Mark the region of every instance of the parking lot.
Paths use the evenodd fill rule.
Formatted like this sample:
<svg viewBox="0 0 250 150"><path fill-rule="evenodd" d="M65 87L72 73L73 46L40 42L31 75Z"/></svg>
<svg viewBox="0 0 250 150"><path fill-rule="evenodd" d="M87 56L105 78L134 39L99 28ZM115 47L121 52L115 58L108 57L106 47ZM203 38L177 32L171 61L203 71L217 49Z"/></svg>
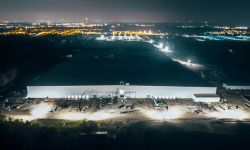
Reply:
<svg viewBox="0 0 250 150"><path fill-rule="evenodd" d="M62 120L81 120L85 119L90 120L95 120L112 121L119 120L125 122L125 123L133 121L160 121L183 120L200 120L204 119L217 120L243 121L247 122L249 119L250 110L249 103L246 99L239 94L230 92L232 93L225 93L225 98L223 102L217 103L199 103L195 102L191 99L154 99L150 98L144 99L134 99L112 98L99 98L70 100L66 99L31 99L19 98L7 99L1 103L1 110L2 114L15 119L21 119L27 121L47 119Z"/></svg>

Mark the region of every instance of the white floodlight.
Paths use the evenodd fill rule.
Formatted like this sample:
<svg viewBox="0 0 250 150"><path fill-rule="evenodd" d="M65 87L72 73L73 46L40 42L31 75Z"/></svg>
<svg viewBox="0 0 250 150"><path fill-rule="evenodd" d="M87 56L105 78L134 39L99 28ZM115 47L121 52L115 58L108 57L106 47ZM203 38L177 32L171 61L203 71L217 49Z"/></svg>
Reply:
<svg viewBox="0 0 250 150"><path fill-rule="evenodd" d="M160 43L159 45L160 46L158 47L162 49L164 45L162 44L164 43Z"/></svg>
<svg viewBox="0 0 250 150"><path fill-rule="evenodd" d="M188 59L187 64L189 66L191 66L191 61L192 60Z"/></svg>

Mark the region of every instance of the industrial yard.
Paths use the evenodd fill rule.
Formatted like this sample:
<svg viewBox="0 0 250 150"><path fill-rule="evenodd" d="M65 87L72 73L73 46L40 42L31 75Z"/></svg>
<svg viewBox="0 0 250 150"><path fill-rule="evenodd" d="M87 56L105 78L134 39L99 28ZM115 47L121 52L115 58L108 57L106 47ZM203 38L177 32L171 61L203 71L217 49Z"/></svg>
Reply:
<svg viewBox="0 0 250 150"><path fill-rule="evenodd" d="M26 99L10 99L1 103L1 112L7 116L16 119L20 119L24 121L45 120L63 120L67 121L86 120L101 121L110 122L121 121L125 124L130 122L145 121L177 121L188 120L205 120L227 122L248 122L250 118L250 102L243 98L239 94L231 92L231 94L225 94L225 99L220 102L212 103L196 102L192 99L162 99L149 98L139 99L127 98L129 99L121 98L103 98L77 99L51 99L47 98L41 99L34 99L30 98ZM61 125L65 125L65 121Z"/></svg>
<svg viewBox="0 0 250 150"><path fill-rule="evenodd" d="M179 54L174 54L171 44L161 42L157 42L144 36L140 37L138 35L129 37L125 36L106 36L102 35L94 40L86 40L84 45L85 49L76 51L73 55L71 54L66 55L68 59L51 68L47 71L35 77L32 81L28 82L26 97L6 97L1 103L1 111L4 115L13 119L18 119L24 121L46 123L56 122L55 125L64 127L73 122L78 122L84 120L97 121L101 121L112 124L118 121L125 125L135 122L145 121L149 122L156 121L163 122L184 121L188 120L199 121L240 122L248 123L250 118L249 113L250 106L249 102L241 91L242 86L235 86L226 85L221 92L216 91L219 89L215 83L211 84L208 77L207 79L202 72L208 68L196 66L203 66L190 60L186 61L178 58L184 57ZM129 39L137 37L135 40ZM246 91L249 87L244 87Z"/></svg>
<svg viewBox="0 0 250 150"><path fill-rule="evenodd" d="M205 149L218 148L246 148L244 144L249 134L249 115L250 113L249 102L245 99L236 91L229 91L224 93L225 97L224 102L214 103L203 103L195 102L191 99L126 99L118 98L114 99L100 98L92 98L87 100L61 99L37 99L13 98L1 103L1 113L7 117L7 126L12 126L15 132L11 134L18 136L13 140L23 141L18 147L25 148L33 147L35 145L28 139L33 138L39 140L36 144L41 145L38 149L49 148L53 147L57 142L61 143L57 148L63 149L74 148L76 143L86 148L98 148L123 149L154 148L156 142L158 147L165 147L167 142L167 147L174 148L190 148L195 149L207 143L208 140L214 144L208 144ZM3 126L3 121L1 120L3 134L9 133L8 129ZM6 138L4 145L10 147L15 147ZM26 133L26 136L19 136L19 132ZM183 144L177 144L181 140ZM45 145L43 141L47 141ZM111 147L108 143L112 143Z"/></svg>

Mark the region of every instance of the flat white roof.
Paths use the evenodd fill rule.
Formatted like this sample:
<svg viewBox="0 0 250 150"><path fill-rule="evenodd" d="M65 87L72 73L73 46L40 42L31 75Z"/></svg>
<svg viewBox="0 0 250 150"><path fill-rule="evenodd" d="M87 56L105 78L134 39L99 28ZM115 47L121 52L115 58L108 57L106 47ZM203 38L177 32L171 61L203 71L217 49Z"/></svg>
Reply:
<svg viewBox="0 0 250 150"><path fill-rule="evenodd" d="M67 96L76 95L82 95L86 94L91 95L111 95L113 96L118 95L120 90L124 90L125 95L129 95L135 98L145 98L149 96L155 96L153 97L163 96L167 97L186 98L192 98L194 94L200 94L204 93L209 94L216 94L216 87L198 87L176 86L140 86L112 85L95 85L91 86L92 85L88 86L29 86L27 87L28 93L28 97L40 98L44 97L59 98L63 98Z"/></svg>

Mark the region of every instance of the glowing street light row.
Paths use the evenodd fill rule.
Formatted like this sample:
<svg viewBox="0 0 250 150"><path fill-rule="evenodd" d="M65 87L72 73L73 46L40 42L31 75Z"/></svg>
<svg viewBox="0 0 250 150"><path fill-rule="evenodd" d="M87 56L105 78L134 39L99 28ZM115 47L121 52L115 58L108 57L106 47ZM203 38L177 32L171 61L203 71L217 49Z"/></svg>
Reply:
<svg viewBox="0 0 250 150"><path fill-rule="evenodd" d="M110 36L104 37L106 36L102 35L101 36L96 38L97 40L106 41L124 40L131 41L138 41L143 39L138 36L139 35L131 36L133 35L127 36L126 34L122 36L120 34L117 36L113 34L114 35ZM170 57L172 60L177 62L191 69L198 69L203 67L202 65L198 64L192 63L191 59L186 60L188 61L172 58ZM150 39L149 41L145 41L151 44L157 48L161 51L167 53L165 54L171 53L173 52L169 49L169 47L163 43L162 42L158 44L154 44L155 42L154 40Z"/></svg>
<svg viewBox="0 0 250 150"><path fill-rule="evenodd" d="M110 41L121 40L134 41L138 41L142 39L142 38L137 35L134 36L132 35L127 36L125 33L125 35L121 35L119 34L118 36L113 34L112 36L108 36L102 35L101 36L96 38L96 40L103 41Z"/></svg>
<svg viewBox="0 0 250 150"><path fill-rule="evenodd" d="M160 50L164 52L168 53L172 52L167 45L162 44L164 43L160 43L157 45L153 44L153 42L153 41L148 42L154 45L154 46ZM151 42L152 42L152 43L151 43Z"/></svg>

